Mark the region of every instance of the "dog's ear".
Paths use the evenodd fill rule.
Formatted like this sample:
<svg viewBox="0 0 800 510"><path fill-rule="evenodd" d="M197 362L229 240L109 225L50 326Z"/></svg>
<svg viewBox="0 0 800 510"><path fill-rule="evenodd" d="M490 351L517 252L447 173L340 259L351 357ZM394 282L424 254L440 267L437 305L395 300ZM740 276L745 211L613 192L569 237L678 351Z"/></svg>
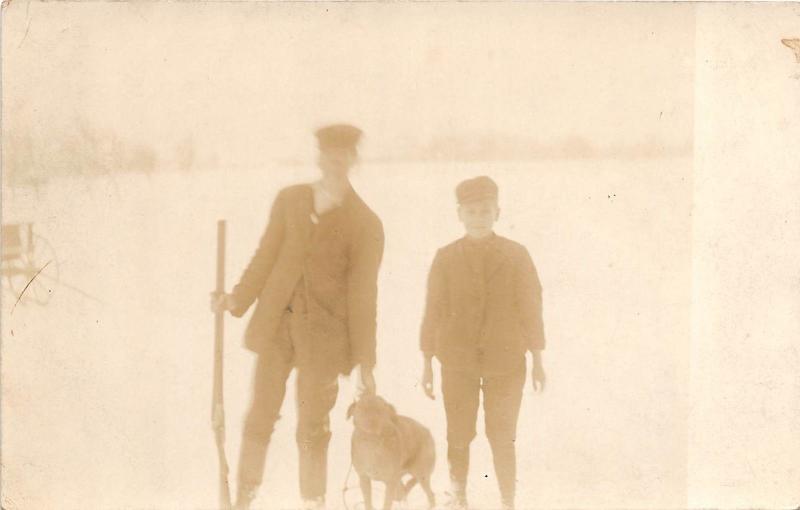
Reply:
<svg viewBox="0 0 800 510"><path fill-rule="evenodd" d="M355 400L353 403L351 403L347 410L346 415L346 419L348 419L352 418L356 404Z"/></svg>

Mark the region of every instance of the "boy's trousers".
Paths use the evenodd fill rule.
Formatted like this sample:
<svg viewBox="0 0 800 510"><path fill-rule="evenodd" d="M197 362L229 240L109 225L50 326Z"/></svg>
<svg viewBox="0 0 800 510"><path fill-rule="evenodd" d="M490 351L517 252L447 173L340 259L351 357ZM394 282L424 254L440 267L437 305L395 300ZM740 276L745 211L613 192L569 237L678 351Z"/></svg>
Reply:
<svg viewBox="0 0 800 510"><path fill-rule="evenodd" d="M515 443L518 418L526 375L525 358L504 374L482 374L477 370L465 371L442 367L442 391L447 421L448 456L451 478L460 487L465 488L469 463L469 446L476 434L476 424L481 390L483 395L486 434L492 450L495 470L501 495L505 502L513 504L515 489L516 467Z"/></svg>
<svg viewBox="0 0 800 510"><path fill-rule="evenodd" d="M336 372L324 374L298 366L297 381L297 420L296 438L299 454L299 476L301 497L306 500L324 499L326 489L327 467L327 452L330 439L329 414L336 402L338 391L338 381ZM239 487L249 489L257 487L262 483L267 448L285 396L287 378L294 367L291 353L282 352L275 346L271 346L259 355L255 372L253 400L246 418L238 471ZM280 334L295 335L302 326L298 320L292 320L287 316L282 322Z"/></svg>

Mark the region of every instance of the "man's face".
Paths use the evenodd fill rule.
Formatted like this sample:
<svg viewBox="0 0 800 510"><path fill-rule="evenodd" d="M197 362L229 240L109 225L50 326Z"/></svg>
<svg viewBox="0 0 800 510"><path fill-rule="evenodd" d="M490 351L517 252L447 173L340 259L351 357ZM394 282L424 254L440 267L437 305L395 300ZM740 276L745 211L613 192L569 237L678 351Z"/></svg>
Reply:
<svg viewBox="0 0 800 510"><path fill-rule="evenodd" d="M490 235L493 230L493 226L499 216L499 208L496 199L485 199L466 203L459 205L458 212L459 218L464 225L468 235L475 238L481 238Z"/></svg>
<svg viewBox="0 0 800 510"><path fill-rule="evenodd" d="M356 161L356 153L352 148L329 147L319 149L318 165L324 174L339 177L346 176Z"/></svg>

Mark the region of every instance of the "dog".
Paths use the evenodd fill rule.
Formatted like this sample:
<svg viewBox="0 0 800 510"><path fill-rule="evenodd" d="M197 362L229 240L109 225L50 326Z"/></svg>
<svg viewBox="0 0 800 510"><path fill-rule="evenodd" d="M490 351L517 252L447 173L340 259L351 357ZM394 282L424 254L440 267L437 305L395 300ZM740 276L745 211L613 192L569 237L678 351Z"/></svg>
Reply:
<svg viewBox="0 0 800 510"><path fill-rule="evenodd" d="M353 418L354 426L351 443L351 456L352 464L359 477L360 486L364 500L365 510L373 510L372 501L372 480L385 482L386 488L383 510L390 510L395 501L403 501L411 489L418 483L427 496L429 508L435 507L435 496L430 485L430 478L435 466L435 445L433 437L429 430L416 421L408 417L398 415L394 407L377 395L366 394L347 409L347 418ZM407 474L412 477L404 484L402 478Z"/></svg>

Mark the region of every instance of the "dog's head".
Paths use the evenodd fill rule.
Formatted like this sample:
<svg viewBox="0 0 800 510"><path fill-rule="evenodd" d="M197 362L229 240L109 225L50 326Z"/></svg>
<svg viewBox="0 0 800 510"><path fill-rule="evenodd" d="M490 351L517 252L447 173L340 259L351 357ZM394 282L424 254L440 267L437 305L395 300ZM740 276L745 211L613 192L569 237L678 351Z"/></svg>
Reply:
<svg viewBox="0 0 800 510"><path fill-rule="evenodd" d="M384 399L376 395L364 395L357 401L350 405L347 411L347 418L353 418L354 426L358 429L370 434L379 434L389 426L393 425L397 418L397 414L395 408Z"/></svg>

